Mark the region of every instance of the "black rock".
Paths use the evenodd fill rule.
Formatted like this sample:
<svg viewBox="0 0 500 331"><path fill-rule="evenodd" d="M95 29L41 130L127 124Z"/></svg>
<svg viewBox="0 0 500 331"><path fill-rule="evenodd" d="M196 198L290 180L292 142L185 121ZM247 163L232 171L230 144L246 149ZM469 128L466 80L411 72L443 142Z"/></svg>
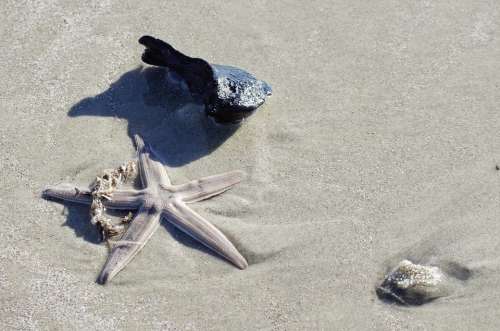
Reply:
<svg viewBox="0 0 500 331"><path fill-rule="evenodd" d="M176 50L166 42L149 36L142 36L138 42L146 47L141 59L148 64L166 67L181 76L186 82L191 93L202 98L207 114L213 117L217 122L228 123L237 123L254 112L258 107L264 103L266 96L270 96L272 91L270 85L263 81L257 79L251 74L241 69L230 66L211 64L202 59L189 57Z"/></svg>

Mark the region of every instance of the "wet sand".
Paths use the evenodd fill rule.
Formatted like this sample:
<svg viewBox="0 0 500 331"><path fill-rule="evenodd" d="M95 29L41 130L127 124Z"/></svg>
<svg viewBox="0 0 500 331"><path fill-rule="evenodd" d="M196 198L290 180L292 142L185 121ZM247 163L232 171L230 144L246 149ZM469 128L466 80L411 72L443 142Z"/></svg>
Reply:
<svg viewBox="0 0 500 331"><path fill-rule="evenodd" d="M500 322L500 244L500 161L500 4L495 1L384 1L357 3L351 1L319 2L168 2L147 1L92 1L90 6L63 1L3 2L1 6L0 133L0 329L306 330L494 330ZM131 136L139 133L163 155L174 183L237 169L246 170L248 179L226 194L193 206L232 239L251 264L244 272L207 252L165 222L134 261L105 287L94 282L108 254L90 223L87 208L46 201L39 197L44 186L64 181L86 185L103 169L116 167L135 156ZM273 97L239 128L216 126L203 115L202 107L162 70L141 65L139 37L144 34L160 37L185 53L217 63L240 66L273 85ZM452 294L416 308L390 305L378 300L375 290L383 275L404 259L467 270L460 285Z"/></svg>

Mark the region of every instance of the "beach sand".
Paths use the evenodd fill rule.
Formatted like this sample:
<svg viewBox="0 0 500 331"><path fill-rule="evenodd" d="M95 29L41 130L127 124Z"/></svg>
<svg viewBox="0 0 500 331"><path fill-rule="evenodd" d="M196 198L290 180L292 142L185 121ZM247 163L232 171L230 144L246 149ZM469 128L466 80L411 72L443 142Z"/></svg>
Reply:
<svg viewBox="0 0 500 331"><path fill-rule="evenodd" d="M187 330L495 330L500 322L500 172L494 168L500 164L500 3L496 1L333 1L172 2L156 1L91 1L89 5L57 1L3 1L1 5L0 134L0 329L40 329L121 330L146 329ZM40 193L46 185L66 182L88 185L103 169L115 167L135 157L131 135L138 133L164 156L174 184L239 168L247 172L246 180L221 196L192 206L226 234L249 261L249 268L242 271L209 253L165 222L131 264L104 287L94 282L109 252L91 225L86 207L43 200ZM185 93L182 85L169 82L165 71L142 65L137 39L145 33L161 38L188 55L202 57L211 62L242 67L273 86L273 97L239 128L217 126L204 116L202 106ZM404 259L441 266L456 265L468 272L452 294L416 308L391 305L378 300L375 291L385 272Z"/></svg>

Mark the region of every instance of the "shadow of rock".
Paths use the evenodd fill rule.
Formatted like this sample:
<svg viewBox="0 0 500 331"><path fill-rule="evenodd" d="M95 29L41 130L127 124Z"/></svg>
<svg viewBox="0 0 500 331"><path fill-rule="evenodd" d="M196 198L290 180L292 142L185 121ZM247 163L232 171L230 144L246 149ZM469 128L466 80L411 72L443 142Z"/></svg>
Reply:
<svg viewBox="0 0 500 331"><path fill-rule="evenodd" d="M124 74L105 91L97 96L83 99L72 107L68 114L70 117L89 116L97 116L114 117L127 120L128 124L128 135L133 139L133 134L139 134L158 151L166 165L173 167L179 167L207 155L217 148L237 130L238 125L219 125L205 115L203 102L192 97L184 81L178 76L164 68L152 67L139 67Z"/></svg>

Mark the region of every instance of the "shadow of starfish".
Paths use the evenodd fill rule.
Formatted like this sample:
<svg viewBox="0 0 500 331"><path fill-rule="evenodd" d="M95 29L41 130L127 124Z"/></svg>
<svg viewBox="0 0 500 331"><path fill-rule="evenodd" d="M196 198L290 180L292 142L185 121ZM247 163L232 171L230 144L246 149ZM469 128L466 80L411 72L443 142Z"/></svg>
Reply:
<svg viewBox="0 0 500 331"><path fill-rule="evenodd" d="M112 199L104 201L106 207L118 210L138 210L129 227L121 239L113 244L107 260L98 278L99 283L104 284L111 279L129 263L144 246L159 226L161 217L177 228L223 257L241 269L245 269L248 265L246 260L224 234L214 226L187 206L187 204L207 199L222 193L241 181L244 172L235 171L191 181L181 185L172 184L158 154L136 134L135 139L138 156L138 165L142 189L117 190L113 194ZM60 199L77 203L90 205L92 201L91 193L88 189L78 188L70 184L61 184L44 189L43 197Z"/></svg>

